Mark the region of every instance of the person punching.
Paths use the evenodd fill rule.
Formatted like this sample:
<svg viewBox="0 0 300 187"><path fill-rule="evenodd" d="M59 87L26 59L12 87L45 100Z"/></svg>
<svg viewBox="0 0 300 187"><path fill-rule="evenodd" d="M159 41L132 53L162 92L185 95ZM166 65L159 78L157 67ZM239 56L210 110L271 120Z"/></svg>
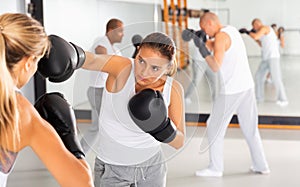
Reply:
<svg viewBox="0 0 300 187"><path fill-rule="evenodd" d="M62 38L58 36L54 35L49 35L48 37L51 43L51 48L48 54L45 55L39 62L38 67L38 71L44 78L48 78L50 82L62 82L66 80L71 77L75 69L80 68L83 64L85 60L85 54L82 48L70 42L70 43L66 41Z"/></svg>
<svg viewBox="0 0 300 187"><path fill-rule="evenodd" d="M130 100L128 104L129 113L132 119L136 124L140 128L145 132L150 134L157 140L164 143L168 143L175 139L176 133L176 127L170 119L167 114L167 109L162 96L160 92L150 89L144 89L133 96Z"/></svg>

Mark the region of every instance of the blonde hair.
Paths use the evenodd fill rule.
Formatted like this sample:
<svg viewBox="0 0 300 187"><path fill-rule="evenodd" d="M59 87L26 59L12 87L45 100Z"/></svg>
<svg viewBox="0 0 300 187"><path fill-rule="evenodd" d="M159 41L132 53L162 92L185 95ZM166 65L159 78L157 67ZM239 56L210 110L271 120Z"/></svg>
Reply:
<svg viewBox="0 0 300 187"><path fill-rule="evenodd" d="M39 22L24 14L16 13L7 13L0 16L0 88L0 150L4 150L4 155L0 153L0 162L5 162L5 156L7 156L9 149L9 145L12 145L15 152L20 139L19 130L19 116L17 104L15 85L11 76L11 72L15 65L24 57L28 57L32 55L39 57L43 56L49 48L49 41L43 27Z"/></svg>
<svg viewBox="0 0 300 187"><path fill-rule="evenodd" d="M167 75L170 76L174 76L177 71L177 67L178 67L176 59L176 47L174 42L170 37L163 33L159 32L155 32L146 36L142 41L140 45L140 48L145 47L147 47L154 50L159 52L162 56L166 57L170 62L171 69L170 70Z"/></svg>

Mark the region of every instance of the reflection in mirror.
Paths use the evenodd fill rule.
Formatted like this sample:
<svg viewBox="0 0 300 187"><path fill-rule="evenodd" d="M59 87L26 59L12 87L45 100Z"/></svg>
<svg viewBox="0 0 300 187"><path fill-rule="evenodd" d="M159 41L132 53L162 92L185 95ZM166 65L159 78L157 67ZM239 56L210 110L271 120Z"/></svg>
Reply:
<svg viewBox="0 0 300 187"><path fill-rule="evenodd" d="M166 28L164 23L160 22L164 16L162 10L165 5L161 2L153 1L149 3L149 1L129 2L131 1L110 1L92 0L87 3L83 0L74 1L68 0L63 2L58 0L44 1L44 21L46 30L48 34L56 34L80 46L86 50L89 50L95 38L105 34L105 25L108 20L113 17L121 19L124 23L124 37L121 43L115 45L122 50L123 55L129 57L133 55L134 48L130 39L136 34L143 36L154 31L158 31L167 32ZM243 27L251 29L251 21L257 17L261 19L266 26L276 22L278 26L285 26L285 46L281 51L281 68L283 81L289 102L289 105L282 107L276 105L276 95L274 85L266 82L264 86L266 97L265 101L257 106L260 115L277 116L300 116L299 105L300 100L297 99L298 78L300 54L299 42L300 38L299 30L300 26L296 18L287 16L297 12L293 4L282 1L275 2L268 0L263 3L272 3L272 9L268 14L257 12L253 16L253 10L258 6L262 6L261 1L242 2L218 1L188 1L187 9L199 10L203 8L208 9L218 14L223 25L229 24L239 29ZM197 80L192 88L191 101L186 103L186 113L199 113L209 114L212 103L211 85L209 83L210 78L205 66L205 62L201 58L194 46L193 41L188 43L188 51L184 48L180 46L180 36L178 30L183 29L176 25L177 35L173 34L171 20L168 33L173 36L179 46L179 50L184 51L189 59L188 63L179 70L175 78L180 81L186 92L197 72ZM90 108L86 94L88 86L89 76L87 71L77 69L72 78L62 83L57 84L47 82L47 90L63 92L72 105L78 110L89 110ZM246 47L253 79L261 60L260 48L253 39L246 35L242 35ZM199 30L199 18L188 18L188 28ZM197 64L193 62L197 62L193 58L198 58ZM68 9L62 8L66 6L70 7ZM60 15L58 20L56 15Z"/></svg>

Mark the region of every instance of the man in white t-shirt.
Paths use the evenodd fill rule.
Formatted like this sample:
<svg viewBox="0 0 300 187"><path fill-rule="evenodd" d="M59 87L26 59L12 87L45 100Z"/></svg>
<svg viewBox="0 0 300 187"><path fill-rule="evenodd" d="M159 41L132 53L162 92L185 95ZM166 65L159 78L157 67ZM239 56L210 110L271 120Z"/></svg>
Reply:
<svg viewBox="0 0 300 187"><path fill-rule="evenodd" d="M257 32L250 32L244 29L242 33L248 34L252 38L257 41L257 42L261 47L262 61L259 66L255 76L256 98L258 102L264 102L264 85L266 78L267 73L270 72L274 85L276 89L277 101L276 103L281 106L285 106L288 105L288 101L284 86L282 79L280 64L280 51L279 51L277 35L271 27L263 24L260 19L255 18L252 22L253 29Z"/></svg>
<svg viewBox="0 0 300 187"><path fill-rule="evenodd" d="M237 114L239 124L250 150L252 161L252 165L250 168L254 173L267 174L270 172L264 153L260 135L258 128L258 116L254 90L254 85L252 75L250 71L246 50L243 40L237 29L231 26L224 26L220 23L219 19L214 13L208 12L203 15L200 19L200 27L209 37L214 39L206 42L200 38L194 42L199 49L199 52L206 61L208 65L214 72L218 73L220 88L219 94L215 98L210 116L207 122L207 130L208 146L204 148L209 148L210 158L209 164L207 168L202 170L196 171L196 176L207 177L219 177L223 176L224 165L223 162L223 143L226 130L234 114Z"/></svg>
<svg viewBox="0 0 300 187"><path fill-rule="evenodd" d="M91 106L92 117L92 121L91 125L88 129L84 134L81 140L81 144L85 153L88 152L95 142L99 129L99 123L98 125L103 90L105 86L107 77L107 73L95 71L90 71L90 85L87 92L88 99ZM97 54L109 54L122 55L119 49L113 45L116 43L120 43L124 35L123 30L123 21L114 18L109 20L106 26L106 32L105 36L99 37L95 40L90 50L90 52Z"/></svg>

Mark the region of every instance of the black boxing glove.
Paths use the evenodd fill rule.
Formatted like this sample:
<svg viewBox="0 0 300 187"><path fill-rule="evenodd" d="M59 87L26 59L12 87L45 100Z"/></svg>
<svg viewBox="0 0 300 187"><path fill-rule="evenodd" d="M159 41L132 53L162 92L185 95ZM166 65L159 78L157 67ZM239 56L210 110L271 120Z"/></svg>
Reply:
<svg viewBox="0 0 300 187"><path fill-rule="evenodd" d="M160 92L150 89L146 89L141 91L135 95L131 98L128 104L128 108L130 116L137 126L147 133L151 135L157 140L164 143L168 143L172 141L176 136L176 127L167 115L167 109L164 102L163 98Z"/></svg>
<svg viewBox="0 0 300 187"><path fill-rule="evenodd" d="M206 33L204 31L200 30L202 32L198 35L201 37L196 37L194 40L195 46L198 47L199 51L203 58L205 58L210 55L211 55L210 51L207 48L205 42L206 44Z"/></svg>
<svg viewBox="0 0 300 187"><path fill-rule="evenodd" d="M206 33L202 30L199 30L195 32L194 43L196 39L197 41L198 39L202 40L203 43L206 43L207 39L207 37Z"/></svg>
<svg viewBox="0 0 300 187"><path fill-rule="evenodd" d="M250 30L249 32L246 28L242 28L238 30L240 31L239 32L242 34L244 34L244 33L249 35L250 34Z"/></svg>
<svg viewBox="0 0 300 187"><path fill-rule="evenodd" d="M85 54L82 48L66 41L62 38L58 36L54 35L49 35L49 39L51 43L51 47L50 52L43 57L38 64L38 72L45 78L49 78L49 81L54 82L62 82L66 80L71 77L75 69L80 68L83 64L85 60Z"/></svg>
<svg viewBox="0 0 300 187"><path fill-rule="evenodd" d="M194 31L196 30L190 29L186 29L182 32L182 36L181 34L183 40L186 41L191 41L189 40L193 39L195 43L195 40L200 38L204 43L207 41L206 33L202 30Z"/></svg>
<svg viewBox="0 0 300 187"><path fill-rule="evenodd" d="M80 159L85 157L83 150L76 136L77 135L76 126L76 120L74 112L72 108L64 98L62 94L57 92L52 93L48 93L41 96L37 101L34 106L41 116L43 118L52 125L60 137L64 144L67 149L76 157Z"/></svg>

